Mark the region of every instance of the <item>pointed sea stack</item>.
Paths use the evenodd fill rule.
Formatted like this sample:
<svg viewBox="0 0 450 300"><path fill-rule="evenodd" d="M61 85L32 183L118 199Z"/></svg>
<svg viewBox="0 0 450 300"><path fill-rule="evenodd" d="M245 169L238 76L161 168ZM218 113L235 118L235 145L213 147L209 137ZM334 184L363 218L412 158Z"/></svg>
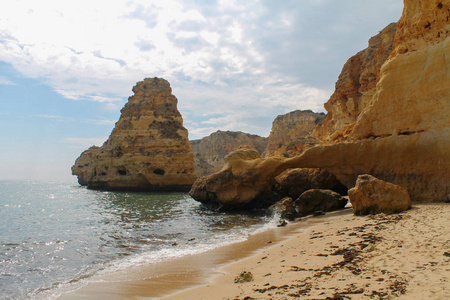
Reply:
<svg viewBox="0 0 450 300"><path fill-rule="evenodd" d="M78 176L79 183L91 189L139 191L188 191L196 178L194 171L194 159L188 138L188 131L183 126L182 116L177 109L177 98L173 95L169 82L159 78L148 78L136 84L133 88L134 95L129 98L127 103L121 111L121 116L107 141L100 147L92 147L81 154L72 168L72 174Z"/></svg>

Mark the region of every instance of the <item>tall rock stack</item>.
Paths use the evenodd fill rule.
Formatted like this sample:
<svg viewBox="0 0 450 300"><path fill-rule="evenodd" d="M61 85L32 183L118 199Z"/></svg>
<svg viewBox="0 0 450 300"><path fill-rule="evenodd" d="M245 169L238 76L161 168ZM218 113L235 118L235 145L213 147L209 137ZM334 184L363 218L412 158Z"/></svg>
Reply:
<svg viewBox="0 0 450 300"><path fill-rule="evenodd" d="M100 147L92 147L81 154L72 168L72 174L78 176L79 183L93 189L117 190L154 191L188 191L196 178L194 171L194 159L188 138L188 132L183 126L182 116L177 109L177 98L173 95L169 82L159 78L148 78L136 84L133 88L134 95L129 98L127 103L121 111L121 116L107 141Z"/></svg>

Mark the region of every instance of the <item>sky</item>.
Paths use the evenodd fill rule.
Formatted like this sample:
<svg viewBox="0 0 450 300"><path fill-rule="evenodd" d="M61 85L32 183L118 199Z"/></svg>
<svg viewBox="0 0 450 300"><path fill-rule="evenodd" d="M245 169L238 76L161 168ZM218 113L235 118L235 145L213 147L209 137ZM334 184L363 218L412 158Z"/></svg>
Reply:
<svg viewBox="0 0 450 300"><path fill-rule="evenodd" d="M100 146L110 134L136 82L148 77L160 77L169 80L190 139L199 139L218 130L242 131L263 136L269 136L272 122L277 116L298 109L325 112L323 105L332 93L340 71L348 58L367 47L368 40L390 23L399 20L403 7L403 0L247 0L76 0L12 0L0 2L0 180L33 180L74 179L69 169L81 152L94 144Z"/></svg>

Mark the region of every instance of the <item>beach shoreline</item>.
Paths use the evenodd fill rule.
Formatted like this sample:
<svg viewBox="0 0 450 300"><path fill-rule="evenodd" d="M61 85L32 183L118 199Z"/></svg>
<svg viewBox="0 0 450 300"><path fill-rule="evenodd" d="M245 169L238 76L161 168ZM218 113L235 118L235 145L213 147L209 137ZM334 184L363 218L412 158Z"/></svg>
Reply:
<svg viewBox="0 0 450 300"><path fill-rule="evenodd" d="M443 203L438 204L415 204L411 210L398 214L357 217L350 214L343 215L337 218L330 218L302 233L294 235L272 247L260 250L258 253L236 263L229 264L220 269L221 275L214 278L210 283L173 294L163 298L167 300L182 299L336 299L450 299L450 231L446 225L450 217L450 205ZM235 278L244 271L252 273L253 281L235 284Z"/></svg>
<svg viewBox="0 0 450 300"><path fill-rule="evenodd" d="M117 271L97 274L85 281L88 282L66 288L57 299L97 299L101 298L116 299L126 299L138 297L147 298L160 298L181 291L205 284L214 277L221 274L220 268L257 254L260 251L274 246L293 235L301 234L310 228L331 218L337 218L341 215L350 214L352 209L340 210L317 218L313 217L307 217L297 222L293 222L284 227L272 227L250 235L243 241L233 243L195 254L188 254L184 256L167 260L161 262L137 266Z"/></svg>
<svg viewBox="0 0 450 300"><path fill-rule="evenodd" d="M450 219L450 204L415 204L411 210L395 215L353 216L351 208L317 217L309 217L284 227L270 229L250 236L246 241L224 246L198 254L190 255L164 262L117 272L106 277L94 279L91 283L73 292L61 295L60 299L188 299L376 299L442 299L450 297L450 230L443 225ZM252 273L254 280L235 284L235 279L244 271Z"/></svg>

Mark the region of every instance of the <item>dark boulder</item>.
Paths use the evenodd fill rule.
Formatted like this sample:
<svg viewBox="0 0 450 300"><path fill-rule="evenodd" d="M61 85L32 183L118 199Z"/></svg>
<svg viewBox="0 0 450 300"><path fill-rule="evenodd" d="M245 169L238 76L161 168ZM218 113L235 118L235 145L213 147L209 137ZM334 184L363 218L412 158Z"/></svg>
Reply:
<svg viewBox="0 0 450 300"><path fill-rule="evenodd" d="M330 190L315 189L311 189L301 194L300 196L294 203L295 208L300 216L304 216L306 215L313 214L318 211L327 212L335 210L343 209L347 203L347 199L335 192Z"/></svg>
<svg viewBox="0 0 450 300"><path fill-rule="evenodd" d="M277 214L281 217L279 218L285 219L291 221L292 221L299 216L294 206L294 202L292 198L288 197L285 197L271 206L269 207L268 212L273 215Z"/></svg>
<svg viewBox="0 0 450 300"><path fill-rule="evenodd" d="M277 194L279 200L285 197L289 197L296 199L304 192L311 189L325 189L334 191L342 195L347 195L347 187L342 184L333 174L325 170L316 168L295 168L286 170L275 178L275 182L272 188L273 192Z"/></svg>

